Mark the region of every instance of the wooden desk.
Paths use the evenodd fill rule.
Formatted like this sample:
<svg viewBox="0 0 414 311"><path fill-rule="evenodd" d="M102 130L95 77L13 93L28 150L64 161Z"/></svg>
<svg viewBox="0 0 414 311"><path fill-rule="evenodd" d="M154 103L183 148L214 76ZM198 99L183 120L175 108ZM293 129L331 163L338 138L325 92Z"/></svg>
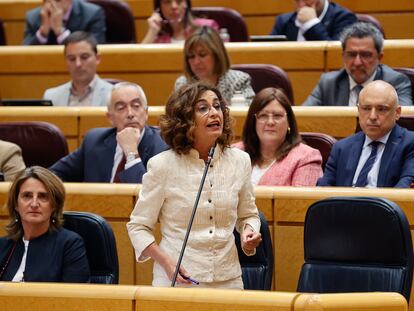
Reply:
<svg viewBox="0 0 414 311"><path fill-rule="evenodd" d="M303 253L303 228L305 215L308 207L314 202L328 197L341 196L364 196L383 197L394 201L403 209L407 216L412 232L414 228L414 191L410 189L366 189L323 187L268 187L261 186L255 187L256 203L267 219L273 236L273 243L275 251L275 277L274 289L278 291L295 291L301 266L304 260ZM129 216L134 206L140 185L115 184L65 183L67 194L65 210L74 210L91 212L101 215L107 219L113 228L116 239L120 266L120 284L131 284L150 285L152 278L152 261L141 264L136 263L133 249L128 237L125 224L129 221ZM2 182L0 186L0 207L6 202L9 186L9 182ZM6 222L6 212L3 208L0 212L0 225L2 230ZM159 227L155 233L159 240Z"/></svg>
<svg viewBox="0 0 414 311"><path fill-rule="evenodd" d="M0 282L0 303L2 310L13 311L22 311L26 310L37 311L49 310L60 311L80 310L99 311L107 311L111 310L128 311L135 310L136 306L136 301L135 296L138 288L134 286L108 285L74 284L52 283L22 283Z"/></svg>
<svg viewBox="0 0 414 311"><path fill-rule="evenodd" d="M414 29L411 24L414 19L414 6L412 0L399 0L389 1L367 0L362 1L346 0L337 0L336 2L356 13L364 13L373 15L381 22L388 38L399 39L403 39L414 38ZM219 6L232 8L238 11L244 18L248 26L249 34L267 34L271 32L276 16L283 13L293 11L295 7L291 1L245 0L193 0L191 4L195 7L202 6ZM25 17L27 11L41 5L41 0L0 0L0 17L4 21L7 40L9 45L20 45L23 40ZM135 21L135 25L138 43L142 40L147 30L147 23L146 19L150 16L153 10L152 0L127 0L133 14Z"/></svg>
<svg viewBox="0 0 414 311"><path fill-rule="evenodd" d="M182 46L170 44L151 44L147 45L102 45L98 47L103 58L97 70L102 77L122 79L140 84L145 91L150 105L164 105L173 89L176 78L182 74ZM70 78L65 65L62 46L32 46L28 47L12 46L0 47L0 93L3 98L41 98L46 89L67 82ZM315 86L321 74L325 69L325 53L327 42L307 42L306 44L294 42L276 43L227 43L226 46L233 64L248 63L265 63L277 65L286 70L293 85L295 99L296 103L302 103Z"/></svg>
<svg viewBox="0 0 414 311"><path fill-rule="evenodd" d="M162 310L166 311L187 310L209 311L214 310L231 311L296 311L326 310L335 311L346 310L353 311L362 310L403 311L407 310L407 303L402 295L395 293L361 293L339 294L314 294L255 291L243 291L195 288L162 288L135 286L47 283L17 283L5 282L0 284L0 303L6 311L47 310L67 311L78 310L107 311L111 310L126 311L149 311Z"/></svg>

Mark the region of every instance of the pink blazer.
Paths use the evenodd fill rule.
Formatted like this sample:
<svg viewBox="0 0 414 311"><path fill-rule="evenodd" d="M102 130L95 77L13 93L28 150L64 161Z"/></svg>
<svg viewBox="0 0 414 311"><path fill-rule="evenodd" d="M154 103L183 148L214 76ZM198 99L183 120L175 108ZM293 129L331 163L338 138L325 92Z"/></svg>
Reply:
<svg viewBox="0 0 414 311"><path fill-rule="evenodd" d="M199 27L206 26L210 27L216 30L217 31L219 30L219 26L215 20L208 19L202 18L194 18L193 20L193 24ZM154 43L171 43L171 37L168 33L163 35L159 36L155 39ZM187 35L188 37L191 33L188 29L192 29L189 27L187 30Z"/></svg>
<svg viewBox="0 0 414 311"><path fill-rule="evenodd" d="M319 150L310 147L302 143L300 143L289 152L287 156L280 161L275 162L263 175L259 181L258 185L277 186L315 186L318 179L323 174L321 166L322 162L322 158ZM238 142L232 146L244 150L244 146L242 142Z"/></svg>

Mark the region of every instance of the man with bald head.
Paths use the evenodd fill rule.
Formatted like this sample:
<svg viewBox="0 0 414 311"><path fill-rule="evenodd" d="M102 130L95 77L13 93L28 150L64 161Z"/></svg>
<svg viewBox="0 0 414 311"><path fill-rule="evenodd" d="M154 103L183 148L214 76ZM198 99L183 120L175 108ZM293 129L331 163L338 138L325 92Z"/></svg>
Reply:
<svg viewBox="0 0 414 311"><path fill-rule="evenodd" d="M167 146L160 136L157 128L146 125L148 117L148 108L145 94L141 87L133 83L127 82L120 82L113 87L107 110L107 117L113 128L96 128L89 131L78 149L55 163L50 169L64 181L69 182L109 182L132 183L141 183L142 177L146 170L148 160L153 156L167 149Z"/></svg>
<svg viewBox="0 0 414 311"><path fill-rule="evenodd" d="M398 102L398 95L393 86L383 80L375 80L364 87L359 96L358 109L359 123L362 131L357 133L338 142L334 145L325 168L324 175L318 181L318 186L343 186L366 187L385 187L408 188L414 181L414 133L399 126L396 122L400 117L401 107Z"/></svg>
<svg viewBox="0 0 414 311"><path fill-rule="evenodd" d="M355 14L335 3L327 0L294 0L296 11L277 16L275 22L271 35L285 35L289 41L304 41L327 40L338 40L339 36L343 29L357 21Z"/></svg>

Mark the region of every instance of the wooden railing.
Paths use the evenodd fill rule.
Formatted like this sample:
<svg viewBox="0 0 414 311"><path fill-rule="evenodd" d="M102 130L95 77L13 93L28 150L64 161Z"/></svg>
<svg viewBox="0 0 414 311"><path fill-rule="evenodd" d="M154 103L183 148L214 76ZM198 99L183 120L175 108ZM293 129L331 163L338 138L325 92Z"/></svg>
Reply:
<svg viewBox="0 0 414 311"><path fill-rule="evenodd" d="M357 13L371 14L379 20L383 26L388 38L397 39L405 39L414 38L414 29L411 24L414 19L414 6L413 1L409 0L380 1L376 0L366 0L362 1L346 0L336 0L336 2L349 9ZM268 34L272 29L276 16L283 13L292 11L294 6L292 1L244 0L192 0L193 7L202 6L219 6L232 8L240 12L246 21L248 28L250 34ZM18 45L22 43L23 39L25 15L27 11L41 5L41 0L0 0L0 17L5 21L6 35L9 44ZM140 42L144 36L147 30L147 23L146 19L150 16L153 10L152 0L127 0L134 17L137 37L137 41Z"/></svg>

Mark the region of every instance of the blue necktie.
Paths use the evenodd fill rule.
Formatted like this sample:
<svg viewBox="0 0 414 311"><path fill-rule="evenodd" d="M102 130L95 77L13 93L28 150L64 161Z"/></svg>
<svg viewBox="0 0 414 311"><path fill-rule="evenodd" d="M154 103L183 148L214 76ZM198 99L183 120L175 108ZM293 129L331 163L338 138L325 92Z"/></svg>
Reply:
<svg viewBox="0 0 414 311"><path fill-rule="evenodd" d="M376 159L378 146L382 143L378 141L374 141L370 143L371 148L371 152L369 156L369 157L362 168L355 184L356 187L365 187L367 184L367 180L368 174L371 170L374 164Z"/></svg>

